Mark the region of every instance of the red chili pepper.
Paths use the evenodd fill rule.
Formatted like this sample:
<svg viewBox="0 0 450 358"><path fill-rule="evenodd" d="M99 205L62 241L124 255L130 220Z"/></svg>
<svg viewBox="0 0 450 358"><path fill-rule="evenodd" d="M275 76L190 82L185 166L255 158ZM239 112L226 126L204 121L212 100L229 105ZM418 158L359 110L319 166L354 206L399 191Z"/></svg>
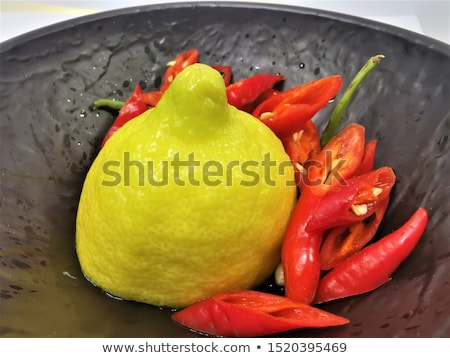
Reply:
<svg viewBox="0 0 450 358"><path fill-rule="evenodd" d="M296 87L272 97L260 103L252 113L256 117L264 123L276 134L281 138L287 137L301 130L306 122L310 119L332 99L336 96L342 85L342 79L340 75L336 75L312 81Z"/></svg>
<svg viewBox="0 0 450 358"><path fill-rule="evenodd" d="M152 91L150 92L144 92L140 94L140 100L150 106L155 107L161 98L163 93L162 91Z"/></svg>
<svg viewBox="0 0 450 358"><path fill-rule="evenodd" d="M141 86L137 85L134 91L125 103L125 105L120 109L119 114L108 131L103 140L101 146L103 147L108 139L121 127L127 122L142 113L148 110L148 105L142 101L140 97L142 93Z"/></svg>
<svg viewBox="0 0 450 358"><path fill-rule="evenodd" d="M282 247L282 262L285 280L285 288L286 296L296 301L308 304L312 302L320 276L320 249L323 232L319 230L313 231L305 230L323 196L329 190L340 182L329 177L333 175L344 180L353 175L361 160L364 150L364 127L356 124L350 124L330 141L317 156L317 165L309 186L305 186L291 216L285 235ZM330 159L333 164L339 159L339 166L327 163Z"/></svg>
<svg viewBox="0 0 450 358"><path fill-rule="evenodd" d="M357 178L348 180L344 189L333 190L326 194L321 201L323 207L318 207L316 211L317 215L310 221L307 230L317 230L331 228L324 235L322 239L323 243L320 250L320 266L322 271L329 270L344 260L362 249L375 235L387 209L390 191L395 183L395 175L391 168L385 167L371 172L373 165L376 145L376 141L372 140L366 146L363 158L356 171Z"/></svg>
<svg viewBox="0 0 450 358"><path fill-rule="evenodd" d="M393 171L390 167L383 167L362 175L348 179L341 185L336 186L330 190L321 198L319 203L316 207L306 228L307 231L324 231L332 228L351 224L362 221L372 215L376 209L379 203L389 197L391 190L395 183L396 177Z"/></svg>
<svg viewBox="0 0 450 358"><path fill-rule="evenodd" d="M273 88L270 88L266 90L257 98L255 105L258 105L264 101L279 94L283 92Z"/></svg>
<svg viewBox="0 0 450 358"><path fill-rule="evenodd" d="M227 87L227 93L228 103L239 109L241 109L251 104L263 93L284 79L284 75L261 73L234 83Z"/></svg>
<svg viewBox="0 0 450 358"><path fill-rule="evenodd" d="M289 137L282 139L285 150L292 162L294 167L296 178L296 182L301 190L303 189L303 184L307 181L302 177L305 173L305 163L309 160L313 160L316 155L321 151L319 131L311 119L305 123L305 125L302 130Z"/></svg>
<svg viewBox="0 0 450 358"><path fill-rule="evenodd" d="M269 98L279 94L282 93L282 92L273 88L268 88L270 89L265 90L261 95L257 97L255 101L249 103L241 107L240 110L244 111L251 114L254 109L261 103L265 100Z"/></svg>
<svg viewBox="0 0 450 358"><path fill-rule="evenodd" d="M372 140L367 143L362 160L358 168L355 173L355 176L361 175L366 173L372 170L374 165L376 149L377 142L376 140Z"/></svg>
<svg viewBox="0 0 450 358"><path fill-rule="evenodd" d="M185 68L190 65L198 62L199 54L197 49L191 49L186 51L179 54L174 60L169 62L167 65L168 66L164 76L162 85L160 89L163 93L165 91L176 76Z"/></svg>
<svg viewBox="0 0 450 358"><path fill-rule="evenodd" d="M220 72L224 80L225 86L228 86L231 82L232 73L232 69L231 66L212 66L212 68L213 68Z"/></svg>
<svg viewBox="0 0 450 358"><path fill-rule="evenodd" d="M320 198L316 196L311 190L305 190L301 195L294 209L284 237L281 258L284 276L285 288L286 296L295 301L310 304L314 298L315 292L320 276L320 249L322 237L322 233L317 231L313 232L306 231L306 226L310 218L310 215L314 210Z"/></svg>
<svg viewBox="0 0 450 358"><path fill-rule="evenodd" d="M389 196L376 205L375 210L371 216L364 220L348 225L334 228L328 231L322 239L323 243L320 250L320 266L322 271L327 271L359 251L370 242L375 235L381 223L389 203Z"/></svg>
<svg viewBox="0 0 450 358"><path fill-rule="evenodd" d="M317 145L318 131L313 122L311 120L306 123L302 130L289 137L283 139L283 144L286 152L289 156L295 167L298 162L303 165L306 161L310 159L321 150L319 141L319 148Z"/></svg>
<svg viewBox="0 0 450 358"><path fill-rule="evenodd" d="M346 180L350 178L354 175L362 160L365 148L364 146L365 140L365 128L361 125L355 123L351 123L331 139L328 143L313 159L306 162L304 169L306 173L304 177L305 182L304 186L313 191L319 196L323 196L326 192L339 185L344 184Z"/></svg>
<svg viewBox="0 0 450 358"><path fill-rule="evenodd" d="M351 296L361 294L372 291L390 280L390 276L409 255L416 246L426 227L428 219L427 211L423 208L419 208L411 217L408 221L395 231L376 242L370 245L336 266L331 271L321 278L314 299L313 303L320 303Z"/></svg>
<svg viewBox="0 0 450 358"><path fill-rule="evenodd" d="M250 290L243 290L219 294L210 298L194 304L173 314L172 319L184 326L197 331L217 336L232 337L257 337L270 335L300 328L316 328L343 325L349 323L347 319L308 305L293 301L286 297Z"/></svg>

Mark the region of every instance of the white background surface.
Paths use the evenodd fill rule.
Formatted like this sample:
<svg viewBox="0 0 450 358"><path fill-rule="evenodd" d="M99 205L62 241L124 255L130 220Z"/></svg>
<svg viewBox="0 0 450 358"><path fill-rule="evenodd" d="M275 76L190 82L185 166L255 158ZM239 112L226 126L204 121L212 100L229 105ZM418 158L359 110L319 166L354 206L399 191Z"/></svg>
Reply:
<svg viewBox="0 0 450 358"><path fill-rule="evenodd" d="M331 11L370 19L414 31L446 43L450 43L450 0L438 1L412 1L400 0L396 1L380 0L370 0L300 1L294 0L270 1L262 0L256 1L248 0L248 2L274 3L306 7ZM127 1L123 0L71 1L16 1L0 0L0 42L47 25L81 16L103 11L133 6L179 2L187 2L182 0L135 0Z"/></svg>

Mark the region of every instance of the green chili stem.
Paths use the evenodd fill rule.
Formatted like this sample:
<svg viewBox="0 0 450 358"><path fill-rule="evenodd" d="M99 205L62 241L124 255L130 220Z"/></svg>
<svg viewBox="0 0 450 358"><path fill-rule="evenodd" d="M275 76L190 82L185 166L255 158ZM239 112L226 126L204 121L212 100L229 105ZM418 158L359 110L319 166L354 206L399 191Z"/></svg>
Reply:
<svg viewBox="0 0 450 358"><path fill-rule="evenodd" d="M120 110L125 104L125 102L112 99L102 98L95 100L93 104L94 108L107 107L116 110Z"/></svg>
<svg viewBox="0 0 450 358"><path fill-rule="evenodd" d="M334 136L343 114L348 106L356 91L356 90L369 73L376 67L385 56L381 54L371 57L366 63L359 71L349 85L345 91L342 97L339 101L331 114L330 119L322 135L321 140L321 146L324 147L333 136Z"/></svg>

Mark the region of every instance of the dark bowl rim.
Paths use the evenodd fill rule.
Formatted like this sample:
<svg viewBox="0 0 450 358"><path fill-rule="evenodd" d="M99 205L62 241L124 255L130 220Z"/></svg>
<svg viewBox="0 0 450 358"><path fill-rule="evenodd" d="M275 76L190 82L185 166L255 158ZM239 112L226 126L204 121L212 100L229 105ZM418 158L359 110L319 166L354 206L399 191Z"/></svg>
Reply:
<svg viewBox="0 0 450 358"><path fill-rule="evenodd" d="M214 8L234 8L238 9L280 11L288 13L319 17L356 25L371 29L404 39L412 43L424 46L431 50L439 52L446 56L450 57L450 45L438 40L406 29L364 18L346 14L331 11L299 6L269 3L264 3L241 1L226 1L222 2L208 1L192 1L190 2L180 2L133 6L99 12L92 14L88 14L42 27L14 37L0 43L0 55L5 52L21 44L80 25L110 18L120 16L136 13L170 9Z"/></svg>

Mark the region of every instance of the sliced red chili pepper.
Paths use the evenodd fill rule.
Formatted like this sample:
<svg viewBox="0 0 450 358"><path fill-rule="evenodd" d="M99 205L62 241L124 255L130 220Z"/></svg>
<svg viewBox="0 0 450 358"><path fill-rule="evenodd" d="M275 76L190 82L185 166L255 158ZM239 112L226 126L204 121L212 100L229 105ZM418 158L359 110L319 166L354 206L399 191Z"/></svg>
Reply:
<svg viewBox="0 0 450 358"><path fill-rule="evenodd" d="M340 75L336 75L312 81L290 89L276 96L274 96L260 103L252 113L256 117L268 126L280 138L287 137L301 130L305 123L309 120L332 99L336 96L342 85L342 79Z"/></svg>
<svg viewBox="0 0 450 358"><path fill-rule="evenodd" d="M245 105L240 108L239 109L246 112L251 114L253 110L257 107L257 105L268 98L279 94L282 93L282 92L273 88L271 88L266 90L259 96L258 96L256 100Z"/></svg>
<svg viewBox="0 0 450 358"><path fill-rule="evenodd" d="M248 78L239 81L232 84L227 87L227 93L228 103L239 109L241 109L252 103L263 93L284 79L284 75L260 73Z"/></svg>
<svg viewBox="0 0 450 358"><path fill-rule="evenodd" d="M270 88L266 90L257 98L255 105L258 105L264 101L279 94L283 92L273 88Z"/></svg>
<svg viewBox="0 0 450 358"><path fill-rule="evenodd" d="M285 291L287 296L296 301L308 304L312 302L320 276L320 249L323 230L309 231L306 228L322 198L328 190L340 181L329 179L331 170L339 178L346 179L353 175L361 160L364 150L364 127L356 124L350 124L330 141L317 156L317 170L313 170L310 185L305 185L300 197L294 209L287 227L282 247L282 263L285 280ZM339 165L328 164L330 157L333 162L340 160Z"/></svg>
<svg viewBox="0 0 450 358"><path fill-rule="evenodd" d="M345 181L353 176L360 164L364 154L365 128L361 125L355 123L351 123L329 141L327 145L311 160L307 161L304 168L306 174L303 177L305 181L304 186L315 192L319 196L323 196L329 190L338 185L345 184Z"/></svg>
<svg viewBox="0 0 450 358"><path fill-rule="evenodd" d="M155 107L159 101L162 96L163 92L159 91L152 91L150 92L144 92L140 94L140 97L141 101L153 107Z"/></svg>
<svg viewBox="0 0 450 358"><path fill-rule="evenodd" d="M140 97L142 93L141 86L137 85L134 91L131 95L127 100L124 105L119 112L119 114L108 131L103 140L101 146L103 147L108 139L121 127L130 120L134 118L140 114L148 110L148 105L142 101Z"/></svg>
<svg viewBox="0 0 450 358"><path fill-rule="evenodd" d="M393 171L390 167L383 167L359 176L348 179L341 185L335 186L324 195L316 207L306 228L309 231L323 231L332 228L359 222L367 218L373 214L379 202L389 197L391 190L395 183L396 177Z"/></svg>
<svg viewBox="0 0 450 358"><path fill-rule="evenodd" d="M292 301L286 297L250 290L242 290L219 294L194 304L173 314L172 318L180 324L193 330L217 336L230 337L255 337L266 336L300 328L316 328L343 325L349 323L347 319L308 305Z"/></svg>
<svg viewBox="0 0 450 358"><path fill-rule="evenodd" d="M320 138L318 130L314 123L310 120L305 123L304 127L300 131L289 137L283 139L283 143L286 151L293 163L304 163L308 160L311 159L321 151L320 144Z"/></svg>
<svg viewBox="0 0 450 358"><path fill-rule="evenodd" d="M164 75L163 81L162 85L160 89L163 93L165 91L176 76L185 68L190 65L198 62L199 54L197 49L191 49L181 53L172 61L167 64L167 69Z"/></svg>
<svg viewBox="0 0 450 358"><path fill-rule="evenodd" d="M366 247L346 260L336 266L328 273L320 279L313 303L320 303L342 298L361 294L372 291L390 280L390 276L409 255L418 243L426 227L428 219L427 211L423 208L419 208L400 228L376 242Z"/></svg>
<svg viewBox="0 0 450 358"><path fill-rule="evenodd" d="M294 166L296 181L302 191L303 185L306 181L303 177L305 169L304 170L305 163L309 160L313 160L316 155L321 151L320 142L320 138L318 130L312 120L308 120L302 130L282 140L286 152L289 156Z"/></svg>
<svg viewBox="0 0 450 358"><path fill-rule="evenodd" d="M323 243L320 252L320 266L322 271L328 271L349 257L358 252L372 240L376 233L387 209L389 202L389 196L378 203L372 215L366 219L349 225L333 228L326 233L322 239Z"/></svg>
<svg viewBox="0 0 450 358"><path fill-rule="evenodd" d="M220 72L224 80L225 85L227 86L231 83L232 71L232 70L231 66L210 66Z"/></svg>
<svg viewBox="0 0 450 358"><path fill-rule="evenodd" d="M366 173L372 170L374 165L376 149L377 141L375 140L370 140L367 144L365 148L364 154L361 162L358 168L355 173L355 176L361 175Z"/></svg>

